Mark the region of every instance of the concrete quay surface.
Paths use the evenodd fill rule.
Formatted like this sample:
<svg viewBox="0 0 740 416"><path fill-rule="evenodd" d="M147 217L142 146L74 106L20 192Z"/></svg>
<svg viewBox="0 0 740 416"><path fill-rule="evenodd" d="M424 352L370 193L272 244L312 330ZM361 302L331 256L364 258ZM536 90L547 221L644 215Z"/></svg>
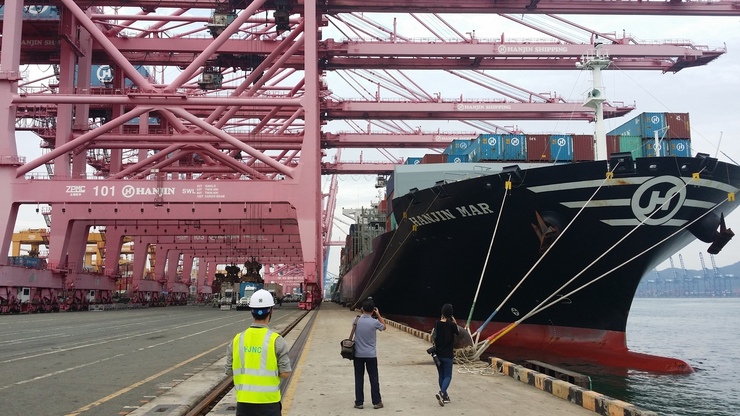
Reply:
<svg viewBox="0 0 740 416"><path fill-rule="evenodd" d="M472 416L519 415L616 415L647 416L656 414L631 405L500 360L493 367L480 363L468 365L455 365L451 385L448 391L453 402L441 407L434 396L438 390L436 369L430 357L425 352L429 345L426 334L390 321L386 331L379 332L377 344L379 367L380 387L384 408L375 410L369 400L369 383L366 376L364 409L354 409L354 379L352 363L340 356L339 342L348 336L356 313L333 303L324 302L318 310L311 311L286 338L289 345L293 344L301 331L311 319L312 313L316 315L302 354L293 365L293 374L283 394L283 416L341 416L355 414L401 414L409 416L427 416L435 414L448 414ZM173 416L185 414L188 405L202 398L212 388L225 378L223 370L225 358L133 412L130 416L159 415ZM213 416L234 415L235 397L232 390L209 414ZM505 366L507 375L500 373Z"/></svg>

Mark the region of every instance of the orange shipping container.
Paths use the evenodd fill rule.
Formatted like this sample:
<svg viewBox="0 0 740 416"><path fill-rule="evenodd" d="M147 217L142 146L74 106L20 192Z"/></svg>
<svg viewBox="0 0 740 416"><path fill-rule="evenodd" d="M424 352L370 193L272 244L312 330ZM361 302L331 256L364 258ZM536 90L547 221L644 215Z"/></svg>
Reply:
<svg viewBox="0 0 740 416"><path fill-rule="evenodd" d="M533 134L531 135L527 135L527 142L526 146L527 150L527 160L534 162L547 162L551 160L550 142L549 141L550 135L538 134Z"/></svg>
<svg viewBox="0 0 740 416"><path fill-rule="evenodd" d="M591 161L595 160L594 147L594 139L593 135L572 135L573 147L573 161Z"/></svg>
<svg viewBox="0 0 740 416"><path fill-rule="evenodd" d="M606 137L607 143L606 148L607 146L607 157L614 153L620 152L620 136L616 135L607 135Z"/></svg>
<svg viewBox="0 0 740 416"><path fill-rule="evenodd" d="M444 154L438 154L435 153L431 154L427 154L422 157L422 159L421 163L423 164L442 163L446 163L448 158L448 155Z"/></svg>
<svg viewBox="0 0 740 416"><path fill-rule="evenodd" d="M666 122L668 129L665 136L669 139L690 139L690 130L689 113L666 113Z"/></svg>

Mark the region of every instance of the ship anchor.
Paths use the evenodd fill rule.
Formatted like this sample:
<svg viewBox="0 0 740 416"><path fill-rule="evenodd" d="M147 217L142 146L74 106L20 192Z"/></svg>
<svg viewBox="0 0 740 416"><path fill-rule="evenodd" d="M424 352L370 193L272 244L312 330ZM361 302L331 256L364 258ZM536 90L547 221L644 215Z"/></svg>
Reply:
<svg viewBox="0 0 740 416"><path fill-rule="evenodd" d="M718 254L730 240L734 237L734 233L731 229L727 228L725 223L724 216L723 212L720 217L720 228L715 235L712 243L708 249L707 252L711 254Z"/></svg>
<svg viewBox="0 0 740 416"><path fill-rule="evenodd" d="M541 255L549 248L560 233L560 227L542 218L538 211L535 211L537 221L537 225L531 224L536 234L540 241L540 247L539 251Z"/></svg>

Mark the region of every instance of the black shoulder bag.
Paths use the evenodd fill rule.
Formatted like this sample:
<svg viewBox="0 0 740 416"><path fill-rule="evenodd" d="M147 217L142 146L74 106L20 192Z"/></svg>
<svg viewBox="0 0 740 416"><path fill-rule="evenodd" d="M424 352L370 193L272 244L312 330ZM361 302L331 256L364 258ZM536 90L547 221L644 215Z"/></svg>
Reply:
<svg viewBox="0 0 740 416"><path fill-rule="evenodd" d="M357 321L359 318L359 314L354 320L352 329L349 338L340 341L341 351L341 356L346 359L353 360L354 358L354 335L356 327Z"/></svg>

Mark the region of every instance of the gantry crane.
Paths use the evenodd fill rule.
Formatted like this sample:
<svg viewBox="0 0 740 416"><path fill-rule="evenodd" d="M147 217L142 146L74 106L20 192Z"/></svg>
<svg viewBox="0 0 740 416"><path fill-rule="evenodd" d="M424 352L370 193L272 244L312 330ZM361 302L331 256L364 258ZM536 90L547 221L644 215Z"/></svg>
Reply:
<svg viewBox="0 0 740 416"><path fill-rule="evenodd" d="M684 261L681 253L679 253L679 260L681 268L683 275L683 296L689 296L693 291L692 279L688 275L687 271L685 267Z"/></svg>
<svg viewBox="0 0 740 416"><path fill-rule="evenodd" d="M484 122L502 118L589 119L593 114L555 94L543 94L518 88L479 71L499 63L504 67L532 68L538 59L547 68L562 68L595 42L587 39L585 46L563 40L530 46L506 39L487 40L457 33L455 41L417 42L394 30L379 30L386 35L345 42L323 38L322 28L331 21L355 34L366 34L371 21L351 21L369 11L411 11L469 13L625 13L635 11L659 14L740 14L732 2L684 3L579 2L577 9L569 2L516 4L509 2L424 2L333 0L318 3L289 0L222 3L195 2L189 6L213 9L210 19L186 14L182 2L171 0L135 0L121 10L119 2L61 0L33 8L33 17L17 2L5 2L3 9L2 74L0 84L2 147L0 173L8 184L3 220L12 231L20 204L50 205L50 264L47 289L72 290L71 299L107 302L114 287L123 238L135 239L133 287L147 298L164 293L189 294L188 283L177 278L174 266L199 260L198 290L210 290L201 283L214 274L217 265L252 258L301 271L307 293L301 307L311 309L320 298L326 224L322 215L320 175L324 170L322 125L338 119L367 120L402 134L383 147L407 147L404 135L413 131L404 120L434 118ZM654 69L671 72L710 59L718 53L679 45L658 45L650 48L625 41L611 41L611 53L626 69L662 60ZM401 73L385 74L391 62L416 69L439 70L477 86L492 97L476 99L460 96L458 91L432 94L414 86L414 78ZM82 272L86 234L90 226L106 227L106 280ZM374 86L361 100L341 99L331 91L326 75L332 71ZM17 152L15 130L37 131L47 152L29 161ZM159 249L154 279L143 278L147 246ZM31 272L21 278L13 276L0 280L0 298L28 280ZM353 143L334 141L335 147L377 147L366 135ZM49 65L49 72L24 78L23 65ZM607 115L625 114L633 105L606 105ZM9 230L0 245L7 253L12 242ZM177 73L173 79L155 79L167 69ZM690 57L666 64L667 57ZM44 165L48 170L43 175L32 172ZM429 148L429 136L417 143ZM149 74L140 67L157 67Z"/></svg>

